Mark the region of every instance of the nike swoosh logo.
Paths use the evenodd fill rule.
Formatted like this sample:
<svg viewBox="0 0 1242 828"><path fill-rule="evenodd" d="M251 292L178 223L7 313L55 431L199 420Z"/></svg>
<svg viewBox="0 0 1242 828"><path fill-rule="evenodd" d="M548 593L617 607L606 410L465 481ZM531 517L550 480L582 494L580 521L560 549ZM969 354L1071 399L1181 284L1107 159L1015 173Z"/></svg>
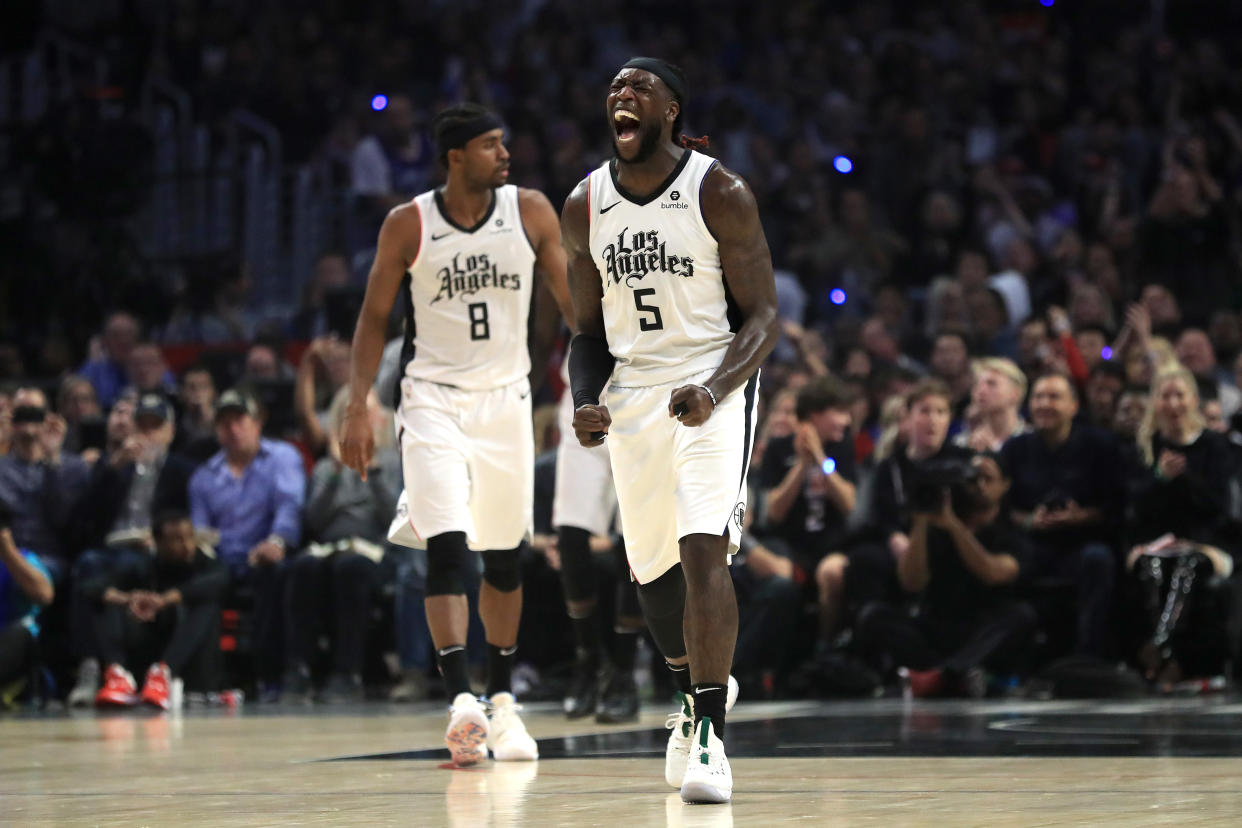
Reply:
<svg viewBox="0 0 1242 828"><path fill-rule="evenodd" d="M622 202L616 202L606 207L602 207L599 211L601 215L607 212L612 209L616 206Z"/></svg>
<svg viewBox="0 0 1242 828"><path fill-rule="evenodd" d="M530 391L527 391L527 392L520 394L520 399L525 399L530 396Z"/></svg>
<svg viewBox="0 0 1242 828"><path fill-rule="evenodd" d="M456 231L449 231L439 235L432 235L430 240L435 241L440 240L452 234Z"/></svg>

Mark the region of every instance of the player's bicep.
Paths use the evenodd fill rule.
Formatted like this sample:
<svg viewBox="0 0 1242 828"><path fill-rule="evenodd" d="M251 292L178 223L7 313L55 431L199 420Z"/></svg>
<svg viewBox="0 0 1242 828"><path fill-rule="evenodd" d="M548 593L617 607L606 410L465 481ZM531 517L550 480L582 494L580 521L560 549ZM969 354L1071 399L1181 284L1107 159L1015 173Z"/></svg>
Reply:
<svg viewBox="0 0 1242 828"><path fill-rule="evenodd" d="M753 193L743 179L719 167L710 173L703 195L704 220L717 241L723 276L736 303L746 318L764 309L775 310L776 298L771 257Z"/></svg>
<svg viewBox="0 0 1242 828"><path fill-rule="evenodd" d="M567 261L568 284L578 333L605 338L602 307L602 284L599 272L590 254L587 208L584 185L580 185L569 197L562 212L562 240Z"/></svg>
<svg viewBox="0 0 1242 828"><path fill-rule="evenodd" d="M393 210L386 218L379 233L376 255L369 274L361 315L365 319L378 321L381 325L385 324L396 298L403 276L417 254L421 225L417 210L411 204Z"/></svg>
<svg viewBox="0 0 1242 828"><path fill-rule="evenodd" d="M572 305L567 278L567 260L558 218L551 204L542 193L532 190L522 190L522 213L535 247L536 263L543 280L570 327L574 327Z"/></svg>

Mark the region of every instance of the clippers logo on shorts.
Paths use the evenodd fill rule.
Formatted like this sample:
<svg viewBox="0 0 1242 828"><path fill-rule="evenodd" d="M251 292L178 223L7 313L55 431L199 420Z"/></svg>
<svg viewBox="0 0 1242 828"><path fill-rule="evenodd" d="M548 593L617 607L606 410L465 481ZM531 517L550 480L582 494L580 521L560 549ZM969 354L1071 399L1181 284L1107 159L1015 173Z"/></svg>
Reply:
<svg viewBox="0 0 1242 828"><path fill-rule="evenodd" d="M521 291L521 277L517 274L501 274L496 263L490 259L489 254L468 255L460 253L452 257L452 262L439 270L440 289L430 304L457 297L464 302L482 290L491 288Z"/></svg>
<svg viewBox="0 0 1242 828"><path fill-rule="evenodd" d="M742 531L744 525L746 507L746 503L740 502L736 504L733 514L733 519L737 528Z"/></svg>
<svg viewBox="0 0 1242 828"><path fill-rule="evenodd" d="M694 277L694 262L691 256L669 255L666 242L661 239L658 230L640 231L632 234L627 226L617 234L615 241L607 245L603 250L608 285L615 284L624 280L627 287L632 287L651 273L659 273L690 278Z"/></svg>

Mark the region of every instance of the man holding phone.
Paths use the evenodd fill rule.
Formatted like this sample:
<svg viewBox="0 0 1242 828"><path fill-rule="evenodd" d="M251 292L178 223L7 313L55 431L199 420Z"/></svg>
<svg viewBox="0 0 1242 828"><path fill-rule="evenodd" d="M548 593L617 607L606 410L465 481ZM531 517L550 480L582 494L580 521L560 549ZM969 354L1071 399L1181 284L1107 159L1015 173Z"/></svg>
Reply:
<svg viewBox="0 0 1242 828"><path fill-rule="evenodd" d="M0 499L13 513L12 534L17 545L37 553L56 581L66 574L67 546L64 535L70 521L71 509L85 488L89 469L78 456L62 451L67 429L63 418L48 411L46 395L38 388L21 388L14 394L10 453L0 458Z"/></svg>
<svg viewBox="0 0 1242 828"><path fill-rule="evenodd" d="M1001 450L1002 462L1012 478L1010 494L1011 517L1015 525L1027 532L1032 542L1026 576L1059 578L1074 582L1077 590L1077 653L1101 657L1107 655L1109 621L1116 566L1115 551L1124 490L1119 474L1122 464L1118 443L1109 433L1074 421L1079 409L1078 393L1067 377L1053 374L1040 377L1034 384L1029 402L1033 432L1012 437Z"/></svg>

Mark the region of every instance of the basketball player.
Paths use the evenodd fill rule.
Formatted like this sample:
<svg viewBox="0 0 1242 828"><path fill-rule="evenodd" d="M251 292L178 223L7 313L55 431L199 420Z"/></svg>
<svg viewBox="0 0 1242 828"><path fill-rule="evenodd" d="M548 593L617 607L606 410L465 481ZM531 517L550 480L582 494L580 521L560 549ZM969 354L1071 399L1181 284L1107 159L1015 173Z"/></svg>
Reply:
<svg viewBox="0 0 1242 828"><path fill-rule="evenodd" d="M643 626L640 605L625 562L623 544L616 544L612 551L619 559L615 565L600 566L591 544L612 533L616 510L616 499L607 445L585 447L580 444L572 428L573 411L572 394L567 387L557 410L561 437L557 455L552 521L557 533L561 581L575 644L573 675L564 702L564 711L570 720L594 714L597 722L610 724L634 721L638 719L638 693L634 678L637 638ZM615 603L611 648L605 646L602 621L597 612L604 571L615 576Z"/></svg>
<svg viewBox="0 0 1242 828"><path fill-rule="evenodd" d="M391 211L385 219L353 341L349 403L342 428L341 460L365 477L374 443L365 403L383 349L385 324L399 289L405 295L406 335L397 419L410 527L427 545L426 614L451 707L446 742L457 766L473 765L486 758L489 745L496 760L536 760L538 751L516 712L510 683L522 601L518 552L532 526L533 454L527 327L536 265L565 315L571 311L556 213L542 193L507 185L509 155L503 143L504 127L497 115L475 104L458 104L438 114L433 125L439 160L447 169L447 184ZM465 646L469 618L463 571L468 550L480 550L484 564L478 604L488 643L488 714L469 689Z"/></svg>
<svg viewBox="0 0 1242 828"><path fill-rule="evenodd" d="M693 148L702 143L679 134L686 85L679 69L659 59L633 58L612 79L605 110L615 137L616 156L579 184L565 203L562 222L578 334L571 345L570 368L575 407L573 427L582 445L600 445L607 435L629 562L651 634L678 678L684 701L666 752L666 780L678 787L685 802L727 802L732 796L732 777L723 747L728 678L737 632L737 606L727 566L740 538L746 505L745 478L752 444L759 367L778 337L775 289L769 252L752 192L743 180ZM689 677L676 668L689 662Z"/></svg>

